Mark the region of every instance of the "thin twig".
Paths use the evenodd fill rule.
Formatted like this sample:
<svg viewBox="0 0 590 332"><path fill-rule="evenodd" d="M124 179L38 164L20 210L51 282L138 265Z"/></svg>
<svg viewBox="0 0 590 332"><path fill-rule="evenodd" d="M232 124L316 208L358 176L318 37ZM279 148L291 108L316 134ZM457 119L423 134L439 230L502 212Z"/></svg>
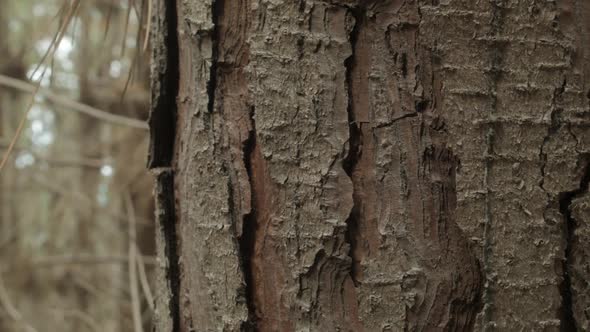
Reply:
<svg viewBox="0 0 590 332"><path fill-rule="evenodd" d="M88 314L79 310L57 310L60 312L65 316L70 316L78 319L83 322L89 327L90 327L92 331L97 332L103 331L104 330L99 327L99 323Z"/></svg>
<svg viewBox="0 0 590 332"><path fill-rule="evenodd" d="M0 301L6 312L11 319L16 322L22 324L27 332L37 332L37 330L24 320L21 314L14 306L6 290L2 276L0 275Z"/></svg>
<svg viewBox="0 0 590 332"><path fill-rule="evenodd" d="M31 154L36 160L40 160L45 162L51 166L74 167L84 167L94 169L98 169L102 168L105 164L105 160L97 158L82 158L70 157L66 158L48 157L34 150L29 147L25 147L17 145L12 149L14 150ZM1 138L0 139L0 149L5 149L9 146L9 142Z"/></svg>
<svg viewBox="0 0 590 332"><path fill-rule="evenodd" d="M126 43L127 39L129 22L132 8L133 6L133 0L129 0L128 7L126 14L126 20L125 18L124 28L122 36L123 36L121 48L121 53L119 57L124 58L126 47Z"/></svg>
<svg viewBox="0 0 590 332"><path fill-rule="evenodd" d="M130 289L131 293L132 313L135 332L143 332L143 329L141 317L141 307L139 297L139 290L137 272L137 266L135 261L137 253L136 252L136 227L135 212L132 201L131 194L127 191L124 196L127 213L129 217L128 227L129 243L128 260Z"/></svg>
<svg viewBox="0 0 590 332"><path fill-rule="evenodd" d="M108 7L108 10L106 18L106 23L103 38L103 43L106 42L107 37L111 21L113 12L114 4L110 4Z"/></svg>
<svg viewBox="0 0 590 332"><path fill-rule="evenodd" d="M48 89L44 88L40 88L36 85L24 81L0 74L0 85L30 93L36 93L55 103L77 112L114 124L127 126L135 128L148 130L148 127L145 121L131 118L107 112L91 106L73 100L55 93Z"/></svg>
<svg viewBox="0 0 590 332"><path fill-rule="evenodd" d="M68 12L64 15L66 15L65 19L63 23L59 28L57 34L55 34L48 48L37 65L31 73L29 78L31 81L38 71L43 65L48 58L53 58L53 54L55 53L58 48L70 22L74 15L77 11L80 4L80 0L73 0ZM43 76L43 74L39 80L40 82ZM65 10L65 1L63 9Z"/></svg>
<svg viewBox="0 0 590 332"><path fill-rule="evenodd" d="M36 174L32 176L32 180L45 187L51 191L59 194L65 197L72 197L76 199L79 203L86 204L86 206L80 206L80 204L74 204L74 208L82 211L89 206L97 208L104 210L107 215L113 218L127 222L128 218L124 215L106 210L86 195L84 193L66 188L64 188L58 184L50 181L45 177ZM150 226L151 222L146 219L137 219L138 224L142 225L144 227Z"/></svg>
<svg viewBox="0 0 590 332"><path fill-rule="evenodd" d="M10 142L6 151L3 156L3 158L0 163L0 172L7 162L11 153L19 138L26 122L29 113L32 108L34 101L35 96L39 89L41 83L38 83L34 88L30 102L24 115L19 123L17 127L14 135ZM45 71L41 75L41 79L43 78Z"/></svg>
<svg viewBox="0 0 590 332"><path fill-rule="evenodd" d="M106 285L101 285L89 280L81 273L73 274L72 282L78 287L87 292L87 293L96 297L97 303L104 303L111 302L115 305L122 304L126 306L130 305L129 296L129 292L126 282L124 286L119 283L119 279Z"/></svg>
<svg viewBox="0 0 590 332"><path fill-rule="evenodd" d="M153 314L155 309L154 306L154 301L153 294L151 290L147 276L145 265L144 258L141 254L137 254L137 263L138 267L140 284L141 286L150 310ZM139 249L136 251L139 252Z"/></svg>
<svg viewBox="0 0 590 332"><path fill-rule="evenodd" d="M47 68L45 67L41 73L39 79L36 83L29 103L24 114L17 127L13 138L0 163L0 172L7 162L14 146L21 134L29 114L35 101L36 95L40 87ZM55 52L58 48L65 33L66 29L79 6L80 0L74 0L74 2L68 13L65 21L41 61L31 74L31 78L34 77L37 72L41 67L47 57L53 58Z"/></svg>
<svg viewBox="0 0 590 332"><path fill-rule="evenodd" d="M148 0L148 4L147 21L145 36L144 42L142 50L144 52L147 50L151 27L152 15L152 5L153 7L152 1L154 0Z"/></svg>
<svg viewBox="0 0 590 332"><path fill-rule="evenodd" d="M102 256L78 254L78 255L48 256L37 258L31 263L32 267L50 267L62 265L78 265L95 264L99 265L106 264L129 264L129 256ZM156 265L156 256L144 256L136 255L147 265Z"/></svg>

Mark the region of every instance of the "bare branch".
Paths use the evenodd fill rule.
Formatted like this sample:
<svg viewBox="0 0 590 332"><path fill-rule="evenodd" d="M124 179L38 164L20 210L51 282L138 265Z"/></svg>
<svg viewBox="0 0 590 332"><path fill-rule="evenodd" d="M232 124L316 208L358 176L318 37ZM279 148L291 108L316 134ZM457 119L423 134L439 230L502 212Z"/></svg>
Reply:
<svg viewBox="0 0 590 332"><path fill-rule="evenodd" d="M48 256L35 259L32 263L32 267L50 267L58 265L74 265L97 264L128 264L129 260L129 256L102 256L80 254L76 255ZM156 258L153 256L142 256L141 259L146 265L156 265Z"/></svg>
<svg viewBox="0 0 590 332"><path fill-rule="evenodd" d="M57 104L65 107L69 109L113 124L120 125L147 130L148 127L145 121L131 118L107 112L91 106L73 100L55 93L48 89L40 87L36 94L40 95ZM34 84L7 76L0 74L0 85L8 87L29 93L34 93L37 88Z"/></svg>
<svg viewBox="0 0 590 332"><path fill-rule="evenodd" d="M127 191L124 196L125 204L128 216L129 216L128 229L129 241L128 257L129 279L130 287L133 318L135 332L143 332L143 329L141 317L141 307L139 297L139 290L137 272L136 258L137 254L136 249L136 228L135 211L130 193Z"/></svg>
<svg viewBox="0 0 590 332"><path fill-rule="evenodd" d="M27 332L37 332L37 330L24 320L21 314L14 306L6 290L3 279L0 274L0 302L8 315L11 319L23 325L23 326Z"/></svg>
<svg viewBox="0 0 590 332"><path fill-rule="evenodd" d="M153 293L151 290L148 280L145 265L144 258L141 254L137 254L137 262L139 274L140 283L150 310L153 313L155 309L154 304L154 300Z"/></svg>
<svg viewBox="0 0 590 332"><path fill-rule="evenodd" d="M0 162L0 172L8 160L14 146L18 140L26 122L28 114L29 114L35 101L35 98L41 86L41 82L46 72L46 68L44 68L36 84L32 85L32 94L29 102L24 114L17 127L14 135L9 146ZM47 57L52 58L60 44L67 28L79 6L81 0L74 0L70 9L67 15L64 23L59 30L47 51L31 75L31 79L37 72L42 66Z"/></svg>

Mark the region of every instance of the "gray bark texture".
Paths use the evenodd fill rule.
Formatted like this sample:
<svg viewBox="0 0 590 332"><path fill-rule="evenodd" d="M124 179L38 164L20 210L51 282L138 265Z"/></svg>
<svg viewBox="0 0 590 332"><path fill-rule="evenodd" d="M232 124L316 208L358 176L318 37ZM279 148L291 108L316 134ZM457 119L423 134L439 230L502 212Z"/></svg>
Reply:
<svg viewBox="0 0 590 332"><path fill-rule="evenodd" d="M371 0L172 0L154 2L150 166L155 173L159 258L162 264L158 276L156 331L572 331L590 329L590 197L588 193L590 144L590 2L570 0Z"/></svg>

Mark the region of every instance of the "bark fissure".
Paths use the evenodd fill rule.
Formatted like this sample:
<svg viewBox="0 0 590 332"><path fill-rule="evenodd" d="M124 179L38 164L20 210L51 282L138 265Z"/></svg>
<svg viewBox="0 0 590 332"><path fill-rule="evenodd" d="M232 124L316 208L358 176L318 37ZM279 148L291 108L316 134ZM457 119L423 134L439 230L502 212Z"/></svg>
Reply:
<svg viewBox="0 0 590 332"><path fill-rule="evenodd" d="M541 176L540 187L545 191L544 185L547 163L547 152L544 150L547 144L553 135L557 133L562 124L560 118L561 108L557 108L557 104L561 99L567 83L566 79L564 79L562 85L556 88L553 95L552 104L552 109L550 115L550 123L548 128L547 133L542 142L539 154L539 158L541 162L541 168L540 166Z"/></svg>
<svg viewBox="0 0 590 332"><path fill-rule="evenodd" d="M156 198L157 206L157 215L161 233L164 240L164 251L167 262L166 278L170 289L170 297L168 305L169 312L172 322L172 331L176 332L180 331L180 299L179 295L180 283L180 276L179 261L177 243L176 220L175 194L174 181L174 172L170 169L161 169L156 175L156 182L157 194Z"/></svg>
<svg viewBox="0 0 590 332"><path fill-rule="evenodd" d="M164 167L171 166L174 155L174 143L176 135L177 99L179 87L179 56L177 26L177 12L176 1L166 1L163 5L164 14L154 18L164 21L154 25L154 34L159 34L154 38L163 44L154 51L154 63L162 62L152 75L152 86L151 109L149 121L150 135L150 146L148 160L148 168Z"/></svg>
<svg viewBox="0 0 590 332"><path fill-rule="evenodd" d="M349 126L349 138L348 142L349 148L347 156L343 159L343 169L352 181L353 177L353 172L360 158L362 151L362 140L361 123L357 122L354 113L354 98L355 94L352 74L357 62L356 46L363 18L365 14L362 8L357 7L348 9L354 20L354 24L349 34L349 39L351 50L351 55L346 59L344 64L346 69L346 85L348 97L347 109ZM350 244L349 255L352 260L350 271L351 278L356 285L358 282L356 276L358 269L358 264L355 260L354 254L357 244L355 238L355 234L358 230L359 207L358 196L356 192L356 186L353 180L353 190L352 194L353 200L353 206L346 221L347 228L345 235L345 240Z"/></svg>
<svg viewBox="0 0 590 332"><path fill-rule="evenodd" d="M245 314L239 321L239 329L243 331L256 330L256 321L254 305L255 291L253 287L252 258L254 254L257 228L256 189L253 183L252 161L256 142L256 133L254 119L254 109L249 102L248 79L246 71L250 56L248 39L250 21L248 15L250 8L250 1L237 1L215 0L212 4L211 56L210 71L207 87L208 102L207 107L209 114L216 112L221 119L218 125L223 142L220 149L223 162L223 171L228 187L228 205L232 234L241 273L237 296L240 306Z"/></svg>
<svg viewBox="0 0 590 332"><path fill-rule="evenodd" d="M560 291L562 300L560 316L561 321L560 326L560 331L578 331L577 324L573 312L571 278L572 252L572 243L574 239L574 235L576 228L576 222L573 216L570 208L573 200L584 194L588 191L590 180L590 162L589 155L585 155L584 158L585 165L582 177L578 188L572 191L561 193L559 197L559 209L564 219L564 238L565 244L563 266L563 279L560 285Z"/></svg>
<svg viewBox="0 0 590 332"><path fill-rule="evenodd" d="M494 46L491 51L491 66L489 72L489 94L491 98L491 112L489 116L490 120L485 136L484 167L485 206L484 215L483 250L483 268L485 276L484 288L482 293L483 313L483 323L484 327L492 321L492 317L493 303L491 286L493 269L490 262L492 254L492 237L491 233L493 220L493 215L491 199L492 193L490 186L490 175L493 161L494 149L494 139L496 134L495 123L493 118L497 110L497 98L498 82L503 73L503 56L505 44L502 40L501 35L504 23L504 15L503 0L491 0L492 10L492 16L490 36Z"/></svg>
<svg viewBox="0 0 590 332"><path fill-rule="evenodd" d="M388 127L393 125L397 122L404 119L418 116L418 112L416 113L408 113L400 116L386 123L383 123L376 126L374 127L377 129Z"/></svg>
<svg viewBox="0 0 590 332"><path fill-rule="evenodd" d="M211 34L212 36L211 41L212 45L211 52L211 63L209 67L210 72L209 79L207 83L207 90L208 100L207 109L210 114L214 112L215 102L215 95L217 87L218 56L219 54L219 17L222 15L224 6L223 0L213 0L211 7L211 18L213 26Z"/></svg>
<svg viewBox="0 0 590 332"><path fill-rule="evenodd" d="M252 269L252 261L255 254L255 246L258 228L256 210L256 196L255 187L253 183L252 162L254 157L254 153L256 145L256 128L254 116L254 108L252 107L250 113L251 128L248 138L244 144L243 149L243 160L247 174L250 188L251 208L250 212L243 217L243 224L242 235L240 239L240 251L242 266L244 277L246 302L248 310L249 321L244 323L242 327L242 331L251 331L255 330L256 322L256 308L254 298L254 277Z"/></svg>
<svg viewBox="0 0 590 332"><path fill-rule="evenodd" d="M177 100L179 92L180 75L179 66L179 46L177 30L178 17L176 1L166 1L159 4L153 18L156 22L153 26L152 36L155 44L153 54L151 108L149 121L150 133L150 147L148 161L148 168L154 170L156 192L155 196L156 206L156 218L159 225L160 233L159 237L163 246L163 255L166 261L165 273L168 291L167 298L168 315L170 319L171 329L175 332L180 331L181 326L180 317L180 273L177 230L177 211L175 193L175 185L173 165L175 156L175 146L178 109Z"/></svg>

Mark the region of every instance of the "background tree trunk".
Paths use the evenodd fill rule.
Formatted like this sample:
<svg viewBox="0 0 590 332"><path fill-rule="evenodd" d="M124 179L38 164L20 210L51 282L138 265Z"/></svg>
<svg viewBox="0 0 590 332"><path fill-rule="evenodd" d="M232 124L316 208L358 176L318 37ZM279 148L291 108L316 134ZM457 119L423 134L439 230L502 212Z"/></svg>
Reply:
<svg viewBox="0 0 590 332"><path fill-rule="evenodd" d="M284 331L561 330L589 329L588 263L588 198L590 134L588 74L590 4L573 0L537 1L386 0L382 1L188 0L157 2L154 14L150 167L156 176L159 257L166 262L158 277L157 324L158 331Z"/></svg>

